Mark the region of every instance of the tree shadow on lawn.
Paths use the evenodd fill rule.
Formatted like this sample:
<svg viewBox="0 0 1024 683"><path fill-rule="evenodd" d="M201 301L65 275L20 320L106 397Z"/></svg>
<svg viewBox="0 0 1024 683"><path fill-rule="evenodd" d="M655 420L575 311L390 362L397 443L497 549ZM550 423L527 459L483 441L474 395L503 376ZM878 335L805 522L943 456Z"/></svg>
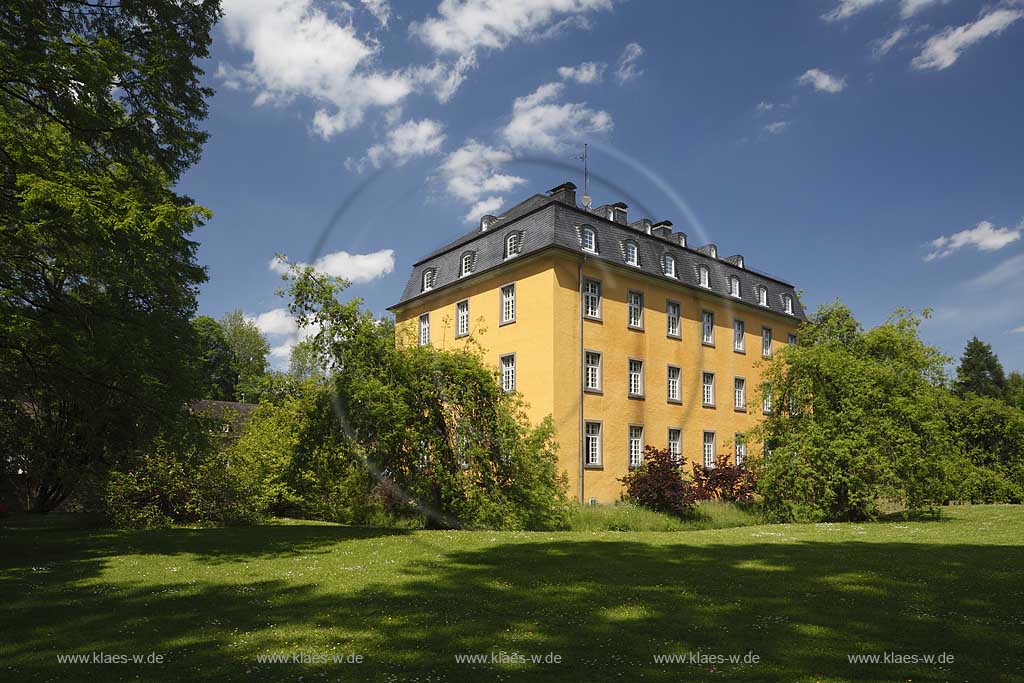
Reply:
<svg viewBox="0 0 1024 683"><path fill-rule="evenodd" d="M1021 661L1024 547L1009 546L807 542L693 546L686 542L646 543L622 539L498 543L482 549L452 550L438 557L397 560L386 571L349 582L349 569L321 558L316 574L300 579L284 574L254 583L147 583L142 580L113 585L62 581L60 572L45 572L18 593L7 593L0 649L14 680L115 677L161 681L200 679L249 680L432 680L471 681L516 678L527 680L803 680L1024 681ZM55 653L101 651L116 653L165 653L165 665L111 667L56 664ZM956 662L942 666L849 665L846 653L885 653L953 653ZM527 655L559 654L562 664L468 665L455 663L455 655L501 652ZM257 654L281 653L362 654L364 664L258 664ZM706 655L757 654L759 664L655 664L655 654L699 652ZM231 556L236 543L219 536L225 547L215 553L216 538L204 541L208 557ZM381 551L398 553L409 538L387 540Z"/></svg>

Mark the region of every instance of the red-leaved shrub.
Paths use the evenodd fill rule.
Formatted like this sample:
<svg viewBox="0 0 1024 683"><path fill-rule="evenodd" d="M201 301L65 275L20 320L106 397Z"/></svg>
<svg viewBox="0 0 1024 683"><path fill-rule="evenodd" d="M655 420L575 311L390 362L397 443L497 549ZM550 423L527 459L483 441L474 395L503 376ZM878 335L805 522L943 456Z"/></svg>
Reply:
<svg viewBox="0 0 1024 683"><path fill-rule="evenodd" d="M732 466L728 453L718 456L715 467L709 468L697 463L693 463L691 488L693 500L721 500L747 504L754 502L754 493L756 486L756 474L743 466Z"/></svg>
<svg viewBox="0 0 1024 683"><path fill-rule="evenodd" d="M691 487L685 479L682 464L670 451L647 446L644 452L644 458L641 465L631 471L620 480L625 486L625 498L647 509L679 516L686 516L692 512L694 500Z"/></svg>

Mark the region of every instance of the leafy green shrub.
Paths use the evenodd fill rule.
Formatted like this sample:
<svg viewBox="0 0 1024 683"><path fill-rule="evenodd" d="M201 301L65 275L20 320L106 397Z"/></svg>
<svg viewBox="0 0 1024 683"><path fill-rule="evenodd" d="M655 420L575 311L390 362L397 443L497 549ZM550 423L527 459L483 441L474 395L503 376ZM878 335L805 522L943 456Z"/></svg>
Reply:
<svg viewBox="0 0 1024 683"><path fill-rule="evenodd" d="M965 502L980 503L1019 503L1024 501L1024 412L1000 400L969 394L964 400L951 402L947 415L955 435L960 457L954 468L954 499Z"/></svg>
<svg viewBox="0 0 1024 683"><path fill-rule="evenodd" d="M730 455L723 454L718 457L715 467L710 468L698 463L693 463L692 481L690 485L690 494L693 499L703 501L718 500L734 502L748 505L753 504L757 481L755 472L743 466L733 466L730 461Z"/></svg>
<svg viewBox="0 0 1024 683"><path fill-rule="evenodd" d="M666 449L658 449L649 445L645 447L642 463L619 480L624 484L624 499L650 510L682 517L692 513L694 499L693 490L684 479L681 460Z"/></svg>

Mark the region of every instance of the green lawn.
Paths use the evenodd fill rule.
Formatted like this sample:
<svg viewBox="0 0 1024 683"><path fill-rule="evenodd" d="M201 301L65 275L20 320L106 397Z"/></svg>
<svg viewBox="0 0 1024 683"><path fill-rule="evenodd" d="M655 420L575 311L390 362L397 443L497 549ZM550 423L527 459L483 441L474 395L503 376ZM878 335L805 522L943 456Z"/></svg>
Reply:
<svg viewBox="0 0 1024 683"><path fill-rule="evenodd" d="M7 519L0 528L0 680L117 681L268 680L478 681L482 680L1007 681L1024 681L1024 507L987 506L944 510L941 520L903 523L756 526L670 533L535 533L388 531L302 522L233 529L177 529L130 532L71 528L64 520ZM847 653L953 654L954 663L923 665L850 665ZM58 653L162 654L163 664L61 664ZM363 663L261 664L256 657L273 653L363 656ZM560 655L561 663L457 664L456 654ZM655 663L655 655L699 653L705 656L754 653L758 664Z"/></svg>

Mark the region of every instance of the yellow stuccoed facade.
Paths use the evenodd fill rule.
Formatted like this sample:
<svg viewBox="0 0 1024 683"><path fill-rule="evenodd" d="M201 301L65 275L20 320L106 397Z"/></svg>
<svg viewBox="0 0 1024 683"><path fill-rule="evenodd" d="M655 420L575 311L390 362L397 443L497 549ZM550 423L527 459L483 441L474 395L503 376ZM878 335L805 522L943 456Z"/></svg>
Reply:
<svg viewBox="0 0 1024 683"><path fill-rule="evenodd" d="M734 435L750 430L761 418L762 327L772 329L771 352L781 349L796 330L796 320L695 287L667 282L626 266L612 264L555 247L506 262L481 275L425 295L394 309L399 340L415 344L421 314L429 314L431 345L453 349L473 339L497 368L502 356L515 353L515 387L528 403L528 416L536 423L549 414L554 418L561 467L569 474L569 494L583 501L612 502L621 498L621 479L629 470L629 426L642 427L643 444L667 448L670 428L681 430L681 452L687 462L702 462L704 432L714 432L716 454L733 454ZM600 465L582 467L581 431L585 422L600 423ZM601 353L600 390L581 390L581 350ZM581 317L581 277L601 283L600 319ZM643 398L628 395L629 359L643 361ZM501 287L515 284L515 322L501 324ZM643 329L628 326L628 292L643 294ZM470 336L456 336L456 304L462 300L469 304ZM668 399L668 366L679 367L681 396L678 403ZM680 304L680 335L668 335L667 304L671 301ZM714 344L702 342L702 315L705 311L714 314ZM703 404L703 373L714 373L714 406ZM734 320L744 321L744 352L734 350ZM735 378L745 380L745 410L735 407Z"/></svg>

